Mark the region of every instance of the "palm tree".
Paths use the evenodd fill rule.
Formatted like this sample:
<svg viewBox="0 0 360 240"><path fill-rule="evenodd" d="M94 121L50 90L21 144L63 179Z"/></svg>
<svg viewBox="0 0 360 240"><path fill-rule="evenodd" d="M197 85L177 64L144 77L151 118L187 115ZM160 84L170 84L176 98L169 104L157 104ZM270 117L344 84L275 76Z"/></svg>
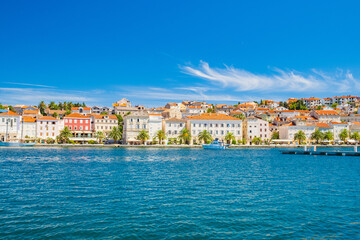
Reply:
<svg viewBox="0 0 360 240"><path fill-rule="evenodd" d="M157 138L158 139L160 144L162 144L162 142L165 138L166 140L166 135L164 131L162 130L158 130L160 131L157 131L155 138Z"/></svg>
<svg viewBox="0 0 360 240"><path fill-rule="evenodd" d="M252 143L257 144L255 145L259 145L262 141L260 137L254 137L252 141Z"/></svg>
<svg viewBox="0 0 360 240"><path fill-rule="evenodd" d="M207 142L212 140L213 139L211 135L207 130L204 130L198 134L198 137L199 141L203 141L204 143L208 143Z"/></svg>
<svg viewBox="0 0 360 240"><path fill-rule="evenodd" d="M70 137L72 136L72 134L70 130L69 130L67 126L60 132L60 133L58 137L58 139L61 143L68 142Z"/></svg>
<svg viewBox="0 0 360 240"><path fill-rule="evenodd" d="M229 132L228 132L225 137L225 141L226 140L228 144L235 140L235 137L233 133Z"/></svg>
<svg viewBox="0 0 360 240"><path fill-rule="evenodd" d="M143 131L140 131L138 136L137 137L138 140L141 140L141 144L142 144L147 140L150 138L150 137L147 131L145 130L141 130Z"/></svg>
<svg viewBox="0 0 360 240"><path fill-rule="evenodd" d="M109 133L109 137L111 137L114 141L114 143L117 143L118 140L121 139L122 136L120 131L118 127L113 127L112 131Z"/></svg>
<svg viewBox="0 0 360 240"><path fill-rule="evenodd" d="M343 129L339 135L339 138L343 141L345 142L347 138L349 135L347 129Z"/></svg>
<svg viewBox="0 0 360 240"><path fill-rule="evenodd" d="M274 131L272 135L271 139L279 139L280 138L279 133L279 131Z"/></svg>
<svg viewBox="0 0 360 240"><path fill-rule="evenodd" d="M298 140L301 145L302 143L302 142L306 140L306 136L304 132L300 130L300 131L297 132L294 136L294 140Z"/></svg>
<svg viewBox="0 0 360 240"><path fill-rule="evenodd" d="M324 138L324 139L330 141L334 139L333 134L331 131L327 131L326 133L325 131Z"/></svg>
<svg viewBox="0 0 360 240"><path fill-rule="evenodd" d="M185 128L183 129L182 129L179 136L177 137L180 139L186 144L190 142L191 138L191 134L189 130Z"/></svg>
<svg viewBox="0 0 360 240"><path fill-rule="evenodd" d="M324 139L324 134L318 129L316 129L311 135L311 139L316 140L316 143L319 143L319 139L320 140Z"/></svg>
<svg viewBox="0 0 360 240"><path fill-rule="evenodd" d="M351 136L351 138L357 141L357 143L360 139L360 136L358 132L354 132Z"/></svg>
<svg viewBox="0 0 360 240"><path fill-rule="evenodd" d="M99 143L102 143L102 141L105 137L105 134L101 131L97 131L96 133L96 137L99 141Z"/></svg>
<svg viewBox="0 0 360 240"><path fill-rule="evenodd" d="M59 116L57 112L54 112L53 115L54 118L58 118Z"/></svg>

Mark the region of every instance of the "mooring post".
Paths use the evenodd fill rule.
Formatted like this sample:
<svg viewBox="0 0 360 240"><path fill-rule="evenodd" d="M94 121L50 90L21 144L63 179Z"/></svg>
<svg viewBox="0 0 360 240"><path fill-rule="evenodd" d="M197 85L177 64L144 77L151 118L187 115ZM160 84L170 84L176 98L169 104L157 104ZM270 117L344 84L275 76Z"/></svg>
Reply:
<svg viewBox="0 0 360 240"><path fill-rule="evenodd" d="M316 152L316 145L314 145L314 152Z"/></svg>
<svg viewBox="0 0 360 240"><path fill-rule="evenodd" d="M304 149L305 153L307 150L307 146L305 144Z"/></svg>
<svg viewBox="0 0 360 240"><path fill-rule="evenodd" d="M357 142L354 147L354 152L357 152Z"/></svg>

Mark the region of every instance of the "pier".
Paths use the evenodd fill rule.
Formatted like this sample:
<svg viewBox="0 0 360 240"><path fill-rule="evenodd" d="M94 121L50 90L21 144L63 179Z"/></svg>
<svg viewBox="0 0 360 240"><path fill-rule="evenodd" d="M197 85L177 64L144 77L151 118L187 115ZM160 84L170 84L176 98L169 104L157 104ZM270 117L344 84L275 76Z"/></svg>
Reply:
<svg viewBox="0 0 360 240"><path fill-rule="evenodd" d="M358 152L357 145L355 145L353 151L317 151L317 147L315 146L304 146L304 150L287 150L281 151L283 155L284 154L303 155L320 155L339 156L360 156L360 152Z"/></svg>

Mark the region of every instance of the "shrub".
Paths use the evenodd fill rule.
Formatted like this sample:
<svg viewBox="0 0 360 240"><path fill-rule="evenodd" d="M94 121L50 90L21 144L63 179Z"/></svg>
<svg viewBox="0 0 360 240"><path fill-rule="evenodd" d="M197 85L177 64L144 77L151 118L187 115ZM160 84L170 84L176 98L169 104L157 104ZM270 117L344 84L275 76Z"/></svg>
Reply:
<svg viewBox="0 0 360 240"><path fill-rule="evenodd" d="M47 138L46 141L47 144L54 144L55 142L55 140L51 138Z"/></svg>
<svg viewBox="0 0 360 240"><path fill-rule="evenodd" d="M236 140L233 140L232 143L234 145L236 145L237 141L236 143Z"/></svg>
<svg viewBox="0 0 360 240"><path fill-rule="evenodd" d="M93 140L90 140L89 139L88 144L97 144L97 142Z"/></svg>

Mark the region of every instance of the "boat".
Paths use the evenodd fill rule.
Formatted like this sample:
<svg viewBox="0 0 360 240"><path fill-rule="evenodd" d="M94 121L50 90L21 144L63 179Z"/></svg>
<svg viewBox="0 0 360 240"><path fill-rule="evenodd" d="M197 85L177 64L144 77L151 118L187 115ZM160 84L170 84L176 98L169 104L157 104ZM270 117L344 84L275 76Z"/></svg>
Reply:
<svg viewBox="0 0 360 240"><path fill-rule="evenodd" d="M28 143L12 142L4 142L0 141L0 147L30 147L35 145L34 141L33 143Z"/></svg>
<svg viewBox="0 0 360 240"><path fill-rule="evenodd" d="M220 141L217 139L216 139L209 144L206 144L202 145L204 149L227 149L229 146L229 144L225 144L224 142Z"/></svg>

